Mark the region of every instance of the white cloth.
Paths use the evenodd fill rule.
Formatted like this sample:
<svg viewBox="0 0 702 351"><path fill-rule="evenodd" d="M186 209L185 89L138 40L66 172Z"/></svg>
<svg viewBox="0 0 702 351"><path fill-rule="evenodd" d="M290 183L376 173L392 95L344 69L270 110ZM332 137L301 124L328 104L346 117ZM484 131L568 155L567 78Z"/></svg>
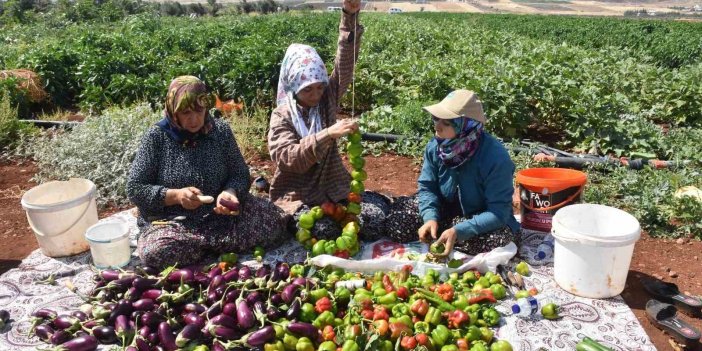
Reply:
<svg viewBox="0 0 702 351"><path fill-rule="evenodd" d="M288 103L289 111L291 111L293 124L300 138L319 132L322 128L321 118L319 106L312 107L309 112L310 126L308 129L300 113L295 96L300 91L311 84L320 83L329 84L329 79L326 68L323 61L314 48L303 44L292 44L288 48L282 62L277 91L276 102L278 106Z"/></svg>

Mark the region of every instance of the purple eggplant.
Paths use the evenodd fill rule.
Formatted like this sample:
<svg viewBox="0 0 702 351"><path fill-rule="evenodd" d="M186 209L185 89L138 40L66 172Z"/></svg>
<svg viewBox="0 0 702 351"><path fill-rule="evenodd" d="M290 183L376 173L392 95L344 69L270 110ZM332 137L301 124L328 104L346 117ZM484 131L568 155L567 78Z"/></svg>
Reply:
<svg viewBox="0 0 702 351"><path fill-rule="evenodd" d="M252 306L255 302L262 301L264 300L264 296L259 292L257 291L253 291L247 295L246 300L248 305Z"/></svg>
<svg viewBox="0 0 702 351"><path fill-rule="evenodd" d="M60 350L73 351L93 351L97 349L98 345L98 340L93 336L88 335L74 338L60 345Z"/></svg>
<svg viewBox="0 0 702 351"><path fill-rule="evenodd" d="M189 342L198 340L202 335L201 330L198 326L192 325L186 325L178 334L175 340L175 344L180 348L185 347Z"/></svg>
<svg viewBox="0 0 702 351"><path fill-rule="evenodd" d="M93 319L94 320L89 320L83 323L82 326L84 329L88 329L88 330L101 325L98 321Z"/></svg>
<svg viewBox="0 0 702 351"><path fill-rule="evenodd" d="M113 324L118 316L130 316L133 310L132 304L129 300L121 299L117 304L113 310L112 310L108 319L108 324Z"/></svg>
<svg viewBox="0 0 702 351"><path fill-rule="evenodd" d="M227 315L231 317L235 317L236 315L236 303L232 302L225 304L222 310L222 314Z"/></svg>
<svg viewBox="0 0 702 351"><path fill-rule="evenodd" d="M306 286L308 281L303 277L296 277L292 282L293 285L302 286L302 287Z"/></svg>
<svg viewBox="0 0 702 351"><path fill-rule="evenodd" d="M247 266L243 266L239 269L238 274L238 280L240 281L244 281L251 278L252 277L252 273L250 268Z"/></svg>
<svg viewBox="0 0 702 351"><path fill-rule="evenodd" d="M189 303L184 306L184 311L189 313L192 312L198 314L200 314L206 311L206 307L201 304L195 303Z"/></svg>
<svg viewBox="0 0 702 351"><path fill-rule="evenodd" d="M141 275L154 276L159 275L160 271L154 267L150 266L142 266L137 268L139 270L144 274Z"/></svg>
<svg viewBox="0 0 702 351"><path fill-rule="evenodd" d="M218 298L216 291L209 291L207 294L206 299L209 304L212 304L218 301L219 300L219 296Z"/></svg>
<svg viewBox="0 0 702 351"><path fill-rule="evenodd" d="M313 325L309 323L301 322L292 322L288 324L287 329L290 332L297 335L307 337L313 340L316 340L318 335L318 329Z"/></svg>
<svg viewBox="0 0 702 351"><path fill-rule="evenodd" d="M116 319L114 323L114 327L116 332L119 333L125 333L131 331L132 329L130 322L130 321L127 316L123 315L119 315Z"/></svg>
<svg viewBox="0 0 702 351"><path fill-rule="evenodd" d="M244 336L243 340L246 345L252 347L258 347L262 346L267 342L272 341L275 337L275 329L271 326L265 326L254 332L248 334Z"/></svg>
<svg viewBox="0 0 702 351"><path fill-rule="evenodd" d="M216 316L209 321L210 324L219 325L229 328L233 329L237 329L238 327L237 322L238 321L233 318L224 314L221 314Z"/></svg>
<svg viewBox="0 0 702 351"><path fill-rule="evenodd" d="M226 285L222 284L222 285L217 286L214 291L215 291L216 295L220 298L223 296L226 291L227 288Z"/></svg>
<svg viewBox="0 0 702 351"><path fill-rule="evenodd" d="M157 285L159 281L160 280L152 278L136 277L132 283L132 287L133 287L141 291L143 291L156 288Z"/></svg>
<svg viewBox="0 0 702 351"><path fill-rule="evenodd" d="M150 289L145 291L141 293L141 298L144 298L154 300L158 299L163 293L162 290L156 289Z"/></svg>
<svg viewBox="0 0 702 351"><path fill-rule="evenodd" d="M220 275L218 275L213 278L212 279L210 283L209 288L211 290L215 289L220 286L224 283L224 277Z"/></svg>
<svg viewBox="0 0 702 351"><path fill-rule="evenodd" d="M229 302L235 302L240 295L241 295L241 291L237 289L227 291L224 297L224 301L228 303Z"/></svg>
<svg viewBox="0 0 702 351"><path fill-rule="evenodd" d="M140 290L134 287L130 287L124 295L124 299L128 300L133 302L134 301L138 300L141 296L142 290Z"/></svg>
<svg viewBox="0 0 702 351"><path fill-rule="evenodd" d="M219 200L219 204L220 204L230 210L230 211L238 213L239 212L239 208L240 206L238 202L235 202L222 198L220 199Z"/></svg>
<svg viewBox="0 0 702 351"><path fill-rule="evenodd" d="M278 319L283 317L283 312L279 309L273 305L269 305L266 311L266 315L268 320L273 321L278 320Z"/></svg>
<svg viewBox="0 0 702 351"><path fill-rule="evenodd" d="M135 321L140 320L141 316L146 312L142 311L134 310L130 315L130 320Z"/></svg>
<svg viewBox="0 0 702 351"><path fill-rule="evenodd" d="M37 326L34 331L35 335L40 338L43 342L44 341L48 342L50 338L54 332L54 330L50 325L46 324L42 324L42 325Z"/></svg>
<svg viewBox="0 0 702 351"><path fill-rule="evenodd" d="M222 269L218 266L215 265L208 273L208 277L211 279L212 279L216 276L222 275Z"/></svg>
<svg viewBox="0 0 702 351"><path fill-rule="evenodd" d="M147 338L140 337L136 337L135 340L136 347L138 351L149 351L151 350L150 343ZM156 342L159 340L155 340ZM153 334L156 335L156 333Z"/></svg>
<svg viewBox="0 0 702 351"><path fill-rule="evenodd" d="M86 332L87 331L81 330L74 333L75 338L76 337L77 337L89 335L91 335Z"/></svg>
<svg viewBox="0 0 702 351"><path fill-rule="evenodd" d="M139 349L135 346L128 346L123 350L126 351L139 351Z"/></svg>
<svg viewBox="0 0 702 351"><path fill-rule="evenodd" d="M278 306L284 303L284 302L280 293L274 293L270 298L271 303L277 306Z"/></svg>
<svg viewBox="0 0 702 351"><path fill-rule="evenodd" d="M258 278L262 278L268 276L270 273L270 266L266 264L264 264L256 270L255 276Z"/></svg>
<svg viewBox="0 0 702 351"><path fill-rule="evenodd" d="M160 344L164 347L166 351L175 351L178 347L175 342L175 337L170 326L167 322L161 322L158 327L158 333Z"/></svg>
<svg viewBox="0 0 702 351"><path fill-rule="evenodd" d="M226 341L239 339L243 335L237 330L217 325L209 325L207 331L214 337L218 339Z"/></svg>
<svg viewBox="0 0 702 351"><path fill-rule="evenodd" d="M50 343L54 345L59 345L64 343L72 339L73 338L72 334L65 330L59 330L54 333L53 333L49 339Z"/></svg>
<svg viewBox="0 0 702 351"><path fill-rule="evenodd" d="M209 307L206 313L207 318L213 318L214 316L219 315L222 311L222 304L219 300Z"/></svg>
<svg viewBox="0 0 702 351"><path fill-rule="evenodd" d="M295 299L290 305L286 313L286 319L291 320L296 319L299 315L301 311L301 302L299 299Z"/></svg>
<svg viewBox="0 0 702 351"><path fill-rule="evenodd" d="M157 313L152 311L151 311L144 313L141 318L141 325L147 326L153 330L157 328L160 323L164 321L163 317Z"/></svg>
<svg viewBox="0 0 702 351"><path fill-rule="evenodd" d="M289 276L289 266L287 263L283 262L278 262L280 263L277 263L271 275L271 280L274 282L278 282L278 281L287 279Z"/></svg>
<svg viewBox="0 0 702 351"><path fill-rule="evenodd" d="M99 326L92 329L92 333L98 341L102 344L112 344L118 341L117 335L114 328L110 326Z"/></svg>
<svg viewBox="0 0 702 351"><path fill-rule="evenodd" d="M148 337L151 333L151 328L147 326L144 326L139 329L137 334L143 338L146 339L148 339Z"/></svg>
<svg viewBox="0 0 702 351"><path fill-rule="evenodd" d="M212 345L212 351L227 351L227 350L224 345L223 345L218 341L214 341Z"/></svg>
<svg viewBox="0 0 702 351"><path fill-rule="evenodd" d="M70 315L76 318L80 321L82 322L86 320L88 316L83 312L81 311L72 311Z"/></svg>
<svg viewBox="0 0 702 351"><path fill-rule="evenodd" d="M191 283L194 279L194 272L190 269L182 268L184 269L179 269L172 272L168 275L167 280L170 283L174 284L178 284L182 282L185 283Z"/></svg>
<svg viewBox="0 0 702 351"><path fill-rule="evenodd" d="M149 334L148 341L150 344L154 345L158 343L159 341L159 337L157 332L151 332L153 333Z"/></svg>
<svg viewBox="0 0 702 351"><path fill-rule="evenodd" d="M281 297L284 302L288 304L292 302L295 298L297 295L297 291L298 293L299 286L294 284L289 284L291 285L286 286L281 293Z"/></svg>
<svg viewBox="0 0 702 351"><path fill-rule="evenodd" d="M255 318L250 308L245 300L240 300L237 304L237 321L239 325L242 329L246 330L252 327L255 323Z"/></svg>
<svg viewBox="0 0 702 351"><path fill-rule="evenodd" d="M79 320L72 316L67 315L63 315L55 318L51 323L53 327L57 330L61 330L68 329L76 330L80 329L81 324Z"/></svg>
<svg viewBox="0 0 702 351"><path fill-rule="evenodd" d="M141 299L132 303L132 306L134 310L141 311L150 311L154 309L155 305L153 300L151 299Z"/></svg>
<svg viewBox="0 0 702 351"><path fill-rule="evenodd" d="M43 319L54 319L57 317L57 313L53 311L48 309L43 308L38 310L37 310L32 313L32 316L35 317Z"/></svg>
<svg viewBox="0 0 702 351"><path fill-rule="evenodd" d="M136 279L135 276L127 276L116 280L110 281L106 286L107 289L121 291L119 292L125 291L130 287L132 286L134 280Z"/></svg>
<svg viewBox="0 0 702 351"><path fill-rule="evenodd" d="M191 312L183 316L183 320L186 325L195 325L199 327L199 328L203 328L206 324L206 323L205 319L201 316L193 312Z"/></svg>
<svg viewBox="0 0 702 351"><path fill-rule="evenodd" d="M229 282L238 280L239 276L239 271L236 269L230 269L230 270L226 272L222 275L224 279L225 282Z"/></svg>
<svg viewBox="0 0 702 351"><path fill-rule="evenodd" d="M100 272L100 277L104 280L110 282L108 281L113 281L119 279L120 279L120 272L117 270L104 270Z"/></svg>

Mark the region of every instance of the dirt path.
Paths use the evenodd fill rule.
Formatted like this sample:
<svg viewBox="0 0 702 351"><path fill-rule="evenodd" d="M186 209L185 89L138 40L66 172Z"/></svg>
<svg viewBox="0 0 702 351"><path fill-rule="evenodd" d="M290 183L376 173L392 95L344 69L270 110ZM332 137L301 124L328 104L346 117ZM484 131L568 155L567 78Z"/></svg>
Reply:
<svg viewBox="0 0 702 351"><path fill-rule="evenodd" d="M678 284L681 290L697 295L702 295L702 242L698 241L691 242L650 238L644 234L636 246L625 290L622 295L635 314L655 345L660 350L672 350L667 336L657 329L644 317L644 306L649 297L638 281L639 276L654 276ZM0 274L15 266L33 250L38 247L33 234L27 223L25 213L20 204L21 194L36 184L29 180L37 169L33 164L5 164L0 164L0 205L4 210L0 222ZM420 168L416 161L408 158L388 155L378 157L366 156L366 169L370 178L365 184L368 189L396 195L408 195L416 192L416 181ZM251 163L257 172L269 175L273 173L270 161L257 160ZM702 330L702 319L694 319L683 315L682 318ZM110 209L100 213L101 218L112 214L118 209Z"/></svg>

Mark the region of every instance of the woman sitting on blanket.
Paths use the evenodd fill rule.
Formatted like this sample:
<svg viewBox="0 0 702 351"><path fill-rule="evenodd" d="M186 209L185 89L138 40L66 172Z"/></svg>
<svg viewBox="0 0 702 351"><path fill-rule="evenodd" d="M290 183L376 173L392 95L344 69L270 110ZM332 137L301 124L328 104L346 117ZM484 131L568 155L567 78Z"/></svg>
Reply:
<svg viewBox="0 0 702 351"><path fill-rule="evenodd" d="M249 170L238 147L231 129L226 121L212 118L208 112L211 102L206 85L195 76L181 76L171 81L166 99L163 119L145 133L130 170L127 185L128 198L138 207L140 234L137 251L145 264L160 267L175 264L186 265L200 261L206 251L221 252L250 252L255 245L270 246L282 243L286 238L285 224L287 219L282 210L267 200L249 195L250 178ZM241 205L238 213L222 205L222 201ZM208 195L216 198L212 204L203 203L197 195Z"/></svg>
<svg viewBox="0 0 702 351"><path fill-rule="evenodd" d="M353 77L355 58L358 54L363 28L358 22L360 0L344 0L339 32L338 46L332 72L329 77L324 63L313 47L300 44L293 44L289 46L282 62L277 93L277 107L272 113L268 138L268 146L271 157L277 168L271 181L270 198L288 213L296 215L296 219L311 207L320 205L325 202L343 202L349 194L351 177L342 162L337 145L338 139L358 130L358 126L351 118L337 121L336 116L339 109L339 103ZM342 229L328 217L317 221L312 232L318 238L331 238L339 235ZM291 221L290 231L294 230L295 221Z"/></svg>
<svg viewBox="0 0 702 351"><path fill-rule="evenodd" d="M423 108L432 115L436 136L425 148L423 165L418 182L418 192L414 205L423 223L418 231L420 241L428 241L432 238L445 245L444 256L454 249L473 255L506 245L519 239L520 227L512 212L513 176L515 167L503 145L483 129L486 120L480 101L475 93L467 90L455 90L439 103ZM412 230L406 227L396 230L390 223L386 223L391 238L400 241L417 240L409 234ZM419 220L409 220L411 224Z"/></svg>

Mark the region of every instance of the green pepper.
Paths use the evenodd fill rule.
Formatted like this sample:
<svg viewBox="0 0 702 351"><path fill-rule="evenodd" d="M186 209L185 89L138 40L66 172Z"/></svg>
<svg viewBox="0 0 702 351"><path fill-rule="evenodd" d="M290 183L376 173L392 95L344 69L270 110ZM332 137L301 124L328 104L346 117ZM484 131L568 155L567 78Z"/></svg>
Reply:
<svg viewBox="0 0 702 351"><path fill-rule="evenodd" d="M275 331L276 339L282 340L285 334L285 327L281 326L283 325L279 325L275 324L277 325L273 325L273 327Z"/></svg>
<svg viewBox="0 0 702 351"><path fill-rule="evenodd" d="M519 290L514 294L515 298L515 299L524 298L531 296L527 290Z"/></svg>
<svg viewBox="0 0 702 351"><path fill-rule="evenodd" d="M321 343L318 348L317 351L336 351L337 346L336 345L333 341L326 341L322 343Z"/></svg>
<svg viewBox="0 0 702 351"><path fill-rule="evenodd" d="M404 324L410 328L414 327L413 326L412 319L407 315L403 315L399 317L390 317L389 319L389 323L400 323Z"/></svg>
<svg viewBox="0 0 702 351"><path fill-rule="evenodd" d="M457 309L464 310L469 304L468 298L463 294L458 294L457 296L452 303Z"/></svg>
<svg viewBox="0 0 702 351"><path fill-rule="evenodd" d="M488 326L494 326L498 324L500 320L501 316L499 312L497 310L492 307L490 307L482 312L482 319L486 322Z"/></svg>
<svg viewBox="0 0 702 351"><path fill-rule="evenodd" d="M483 276L484 277L479 278L476 284L479 284L485 288L489 288L490 284L491 285L489 280L487 277Z"/></svg>
<svg viewBox="0 0 702 351"><path fill-rule="evenodd" d="M282 341L279 340L274 343L266 343L264 346L264 351L285 351L285 349L284 345Z"/></svg>
<svg viewBox="0 0 702 351"><path fill-rule="evenodd" d="M410 313L410 308L407 304L403 303L400 303L392 307L391 311L393 316L395 317L399 317L405 315L409 315Z"/></svg>
<svg viewBox="0 0 702 351"><path fill-rule="evenodd" d="M334 297L337 303L342 305L346 305L350 300L351 296L351 294L350 290L344 287L338 287L334 292Z"/></svg>
<svg viewBox="0 0 702 351"><path fill-rule="evenodd" d="M257 246L254 248L253 257L256 258L258 260L264 256L265 256L265 251L262 246Z"/></svg>
<svg viewBox="0 0 702 351"><path fill-rule="evenodd" d="M386 295L388 292L382 287L377 287L373 289L373 296L378 297L380 297Z"/></svg>
<svg viewBox="0 0 702 351"><path fill-rule="evenodd" d="M330 311L325 311L323 312L316 317L312 323L317 329L321 329L328 325L332 325L334 322L335 317L333 313Z"/></svg>
<svg viewBox="0 0 702 351"><path fill-rule="evenodd" d="M441 351L459 351L458 347L455 345L446 345L441 348Z"/></svg>
<svg viewBox="0 0 702 351"><path fill-rule="evenodd" d="M421 321L414 323L414 328L415 334L429 334L431 330L431 327L429 323Z"/></svg>
<svg viewBox="0 0 702 351"><path fill-rule="evenodd" d="M478 342L471 343L471 347L470 351L488 351L488 348L486 344L485 343L481 341L476 341Z"/></svg>
<svg viewBox="0 0 702 351"><path fill-rule="evenodd" d="M298 338L293 335L289 334L285 334L284 338L283 339L283 343L286 351L295 351L296 349L296 345L298 341Z"/></svg>
<svg viewBox="0 0 702 351"><path fill-rule="evenodd" d="M336 252L337 248L336 244L334 240L329 240L324 244L325 253L329 255L333 255ZM344 273L340 274L343 275L343 274Z"/></svg>
<svg viewBox="0 0 702 351"><path fill-rule="evenodd" d="M462 283L472 284L476 282L477 278L474 271L468 271L464 272L461 278L461 280L464 282Z"/></svg>
<svg viewBox="0 0 702 351"><path fill-rule="evenodd" d="M510 343L504 340L498 340L491 344L490 349L492 351L514 351Z"/></svg>
<svg viewBox="0 0 702 351"><path fill-rule="evenodd" d="M481 306L480 304L475 304L468 306L465 310L465 311L470 313L471 312L478 312L480 310Z"/></svg>
<svg viewBox="0 0 702 351"><path fill-rule="evenodd" d="M394 351L394 346L392 342L388 340L383 340L380 342L379 349L381 351Z"/></svg>
<svg viewBox="0 0 702 351"><path fill-rule="evenodd" d="M506 291L505 287L501 284L494 284L490 286L490 288L494 297L499 300L503 299L506 295Z"/></svg>
<svg viewBox="0 0 702 351"><path fill-rule="evenodd" d="M318 289L310 291L309 296L313 298L311 299L315 302L323 297L328 297L329 295L327 289L323 288L319 289Z"/></svg>
<svg viewBox="0 0 702 351"><path fill-rule="evenodd" d="M298 341L296 345L296 351L314 351L314 346L312 342L309 338L305 337L301 337Z"/></svg>
<svg viewBox="0 0 702 351"><path fill-rule="evenodd" d="M342 347L342 351L360 351L360 349L358 345L355 341L351 340L346 340L343 345Z"/></svg>
<svg viewBox="0 0 702 351"><path fill-rule="evenodd" d="M492 340L494 335L494 332L486 327L481 327L480 329L481 335L481 339L487 343L489 344Z"/></svg>
<svg viewBox="0 0 702 351"><path fill-rule="evenodd" d="M442 325L437 325L431 333L432 344L436 347L441 347L445 345L449 341L451 334L449 330L446 326Z"/></svg>
<svg viewBox="0 0 702 351"><path fill-rule="evenodd" d="M384 277L384 272L380 271L376 271L373 276L373 281L378 282L382 281L383 275Z"/></svg>
<svg viewBox="0 0 702 351"><path fill-rule="evenodd" d="M377 303L384 305L387 305L396 303L397 301L397 293L393 291L377 298Z"/></svg>
<svg viewBox="0 0 702 351"><path fill-rule="evenodd" d="M433 325L440 325L442 316L441 312L439 309L432 307L431 306L428 310L424 320L426 322Z"/></svg>
<svg viewBox="0 0 702 351"><path fill-rule="evenodd" d="M310 323L316 319L317 315L314 309L314 305L310 303L306 303L302 305L300 315L300 319L301 321Z"/></svg>
<svg viewBox="0 0 702 351"><path fill-rule="evenodd" d="M338 327L344 324L343 319L336 317L338 318L334 318L333 325L334 327Z"/></svg>
<svg viewBox="0 0 702 351"><path fill-rule="evenodd" d="M463 330L457 329L450 329L453 340L457 340L463 338L462 331Z"/></svg>
<svg viewBox="0 0 702 351"><path fill-rule="evenodd" d="M306 267L300 264L296 264L291 267L290 268L290 276L293 277L297 277L304 276L305 268Z"/></svg>
<svg viewBox="0 0 702 351"><path fill-rule="evenodd" d="M477 324L477 323L479 319L479 313L477 312L468 312L469 318L469 322L468 324L472 326Z"/></svg>
<svg viewBox="0 0 702 351"><path fill-rule="evenodd" d="M326 240L323 239L318 241L314 244L312 248L311 253L313 257L325 254L325 248Z"/></svg>
<svg viewBox="0 0 702 351"><path fill-rule="evenodd" d="M473 325L472 325L468 327L467 332L464 337L465 337L465 339L471 342L475 341L480 340L482 335L479 328Z"/></svg>
<svg viewBox="0 0 702 351"><path fill-rule="evenodd" d="M235 253L225 253L221 255L219 259L220 262L225 262L231 265L235 265L237 263L238 259L238 255Z"/></svg>

